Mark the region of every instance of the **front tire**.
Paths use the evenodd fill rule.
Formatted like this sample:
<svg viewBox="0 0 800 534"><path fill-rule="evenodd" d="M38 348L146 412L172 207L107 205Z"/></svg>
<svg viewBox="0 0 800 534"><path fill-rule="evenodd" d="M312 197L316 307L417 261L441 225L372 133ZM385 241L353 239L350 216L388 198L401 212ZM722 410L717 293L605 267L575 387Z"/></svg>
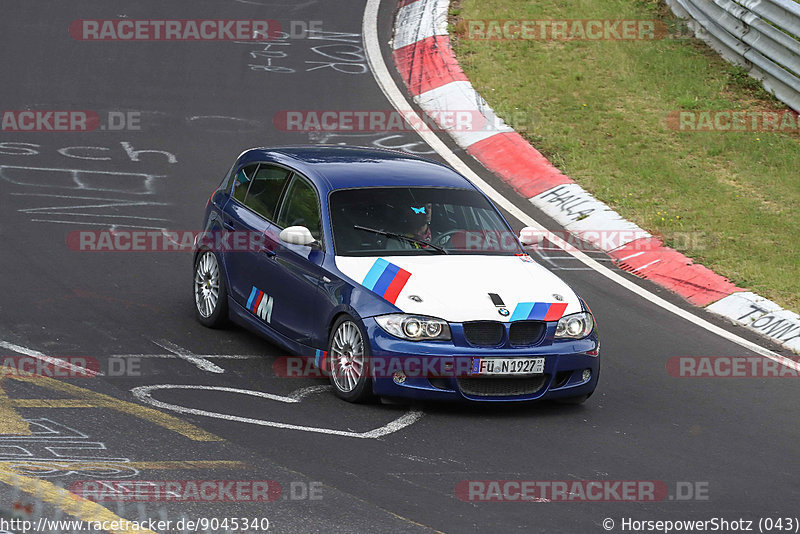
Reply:
<svg viewBox="0 0 800 534"><path fill-rule="evenodd" d="M219 328L225 325L228 319L227 290L223 274L215 254L209 250L203 250L196 256L194 272L194 288L195 316L200 323L209 328Z"/></svg>
<svg viewBox="0 0 800 534"><path fill-rule="evenodd" d="M332 328L328 346L328 353L330 380L335 394L346 401L356 403L364 403L373 401L375 397L372 391L372 381L370 377L370 358L369 345L361 328L351 316L342 316L337 319Z"/></svg>

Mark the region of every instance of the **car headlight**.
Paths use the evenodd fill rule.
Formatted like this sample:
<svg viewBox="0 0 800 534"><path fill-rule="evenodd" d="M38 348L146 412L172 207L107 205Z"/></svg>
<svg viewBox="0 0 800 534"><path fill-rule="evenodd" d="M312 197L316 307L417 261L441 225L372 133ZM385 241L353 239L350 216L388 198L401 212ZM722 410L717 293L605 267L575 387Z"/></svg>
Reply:
<svg viewBox="0 0 800 534"><path fill-rule="evenodd" d="M376 317L374 318L381 328L391 335L404 339L413 341L430 340L451 340L451 335L448 323L440 319L424 316L400 314L390 314Z"/></svg>
<svg viewBox="0 0 800 534"><path fill-rule="evenodd" d="M581 312L562 317L559 321L556 328L555 337L560 338L580 339L589 335L594 328L594 321L592 315L586 312Z"/></svg>

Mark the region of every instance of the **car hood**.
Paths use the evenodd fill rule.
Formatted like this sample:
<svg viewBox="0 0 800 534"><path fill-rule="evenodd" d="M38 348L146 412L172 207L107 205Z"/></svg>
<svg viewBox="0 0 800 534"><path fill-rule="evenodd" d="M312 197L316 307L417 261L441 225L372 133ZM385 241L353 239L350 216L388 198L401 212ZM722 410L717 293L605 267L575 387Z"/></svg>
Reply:
<svg viewBox="0 0 800 534"><path fill-rule="evenodd" d="M528 256L500 256L433 255L429 256L336 257L336 265L341 272L395 305L404 312L438 317L451 322L482 320L507 321L523 319L556 320L562 316L583 311L578 298L567 284ZM503 303L494 304L491 293L499 296Z"/></svg>

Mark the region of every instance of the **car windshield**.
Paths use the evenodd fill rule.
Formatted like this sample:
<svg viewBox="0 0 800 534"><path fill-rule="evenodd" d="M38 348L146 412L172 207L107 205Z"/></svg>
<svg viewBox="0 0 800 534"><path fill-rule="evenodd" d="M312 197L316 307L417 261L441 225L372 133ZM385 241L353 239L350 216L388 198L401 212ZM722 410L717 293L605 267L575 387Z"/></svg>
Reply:
<svg viewBox="0 0 800 534"><path fill-rule="evenodd" d="M510 255L523 253L513 233L488 200L476 191L464 189L423 187L382 187L340 190L330 194L330 213L336 254L342 256L426 255L443 254L477 254Z"/></svg>

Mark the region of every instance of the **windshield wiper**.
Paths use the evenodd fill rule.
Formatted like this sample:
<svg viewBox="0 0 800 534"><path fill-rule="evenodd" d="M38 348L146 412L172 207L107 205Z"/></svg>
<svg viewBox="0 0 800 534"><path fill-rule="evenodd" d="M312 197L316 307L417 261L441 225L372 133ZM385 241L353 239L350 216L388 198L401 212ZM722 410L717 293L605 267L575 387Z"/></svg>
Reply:
<svg viewBox="0 0 800 534"><path fill-rule="evenodd" d="M443 248L426 241L407 236L402 234L366 227L358 225L354 225L353 228L359 230L365 231L407 241L413 243L423 245L444 254L448 254L448 252Z"/></svg>

